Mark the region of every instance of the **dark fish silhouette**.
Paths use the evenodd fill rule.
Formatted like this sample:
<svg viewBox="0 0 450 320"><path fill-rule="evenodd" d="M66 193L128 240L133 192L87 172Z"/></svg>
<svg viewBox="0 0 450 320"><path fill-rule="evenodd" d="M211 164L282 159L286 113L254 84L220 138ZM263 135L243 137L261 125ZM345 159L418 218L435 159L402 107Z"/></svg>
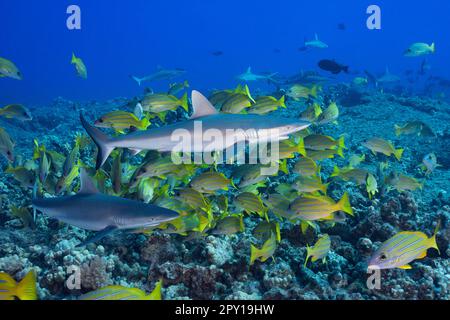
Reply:
<svg viewBox="0 0 450 320"><path fill-rule="evenodd" d="M225 53L222 51L215 51L211 53L213 56L221 56Z"/></svg>
<svg viewBox="0 0 450 320"><path fill-rule="evenodd" d="M338 74L343 71L343 72L347 73L349 72L348 68L350 67L343 65L342 65L338 63L333 60L325 60L327 59L319 61L318 66L323 70L330 72L334 74Z"/></svg>

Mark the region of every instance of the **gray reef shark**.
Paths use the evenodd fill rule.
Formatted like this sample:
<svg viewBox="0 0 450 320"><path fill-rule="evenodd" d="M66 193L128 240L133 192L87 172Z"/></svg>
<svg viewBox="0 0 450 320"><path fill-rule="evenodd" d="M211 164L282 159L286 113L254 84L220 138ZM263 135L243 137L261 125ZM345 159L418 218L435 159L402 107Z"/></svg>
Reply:
<svg viewBox="0 0 450 320"><path fill-rule="evenodd" d="M178 69L164 69L163 67L159 66L158 65L157 70L157 71L150 75L140 78L135 76L131 76L131 78L135 80L138 84L140 86L142 82L147 81L168 80L178 77L187 72L185 71L187 70L176 68Z"/></svg>
<svg viewBox="0 0 450 320"><path fill-rule="evenodd" d="M236 77L239 80L248 82L251 81L269 80L273 80L272 78L279 73L274 73L267 75L260 75L252 73L251 68L249 66L245 73L241 74Z"/></svg>
<svg viewBox="0 0 450 320"><path fill-rule="evenodd" d="M315 36L314 40L307 41L306 40L304 44L305 48L316 48L323 49L328 48L328 45L319 39L318 35L316 33Z"/></svg>
<svg viewBox="0 0 450 320"><path fill-rule="evenodd" d="M377 79L377 82L382 84L398 82L402 79L401 78L395 75L390 73L389 69L386 66L386 69L384 75Z"/></svg>
<svg viewBox="0 0 450 320"><path fill-rule="evenodd" d="M311 123L293 118L278 117L269 115L237 114L231 114L219 113L209 101L200 93L194 90L192 94L192 101L193 113L188 120L161 127L149 129L145 131L137 131L116 137L109 137L98 129L90 125L80 113L80 119L83 126L98 147L96 168L99 169L104 163L112 151L116 148L129 148L134 154L144 150L156 150L160 152L207 152L222 151L240 142L253 141L257 138L259 142L269 141L273 142L287 139L289 135L309 127ZM177 149L180 145L180 136L192 139L187 147L184 143L184 149ZM222 139L204 138L211 132L219 133Z"/></svg>
<svg viewBox="0 0 450 320"><path fill-rule="evenodd" d="M42 212L50 217L77 227L91 231L98 231L95 235L77 246L80 246L97 241L114 231L119 230L132 230L156 226L160 224L177 218L180 215L175 211L138 201L107 195L100 193L87 173L85 169L81 169L80 177L81 179L81 186L80 190L76 195L52 198L40 198L34 197L32 204L33 208Z"/></svg>

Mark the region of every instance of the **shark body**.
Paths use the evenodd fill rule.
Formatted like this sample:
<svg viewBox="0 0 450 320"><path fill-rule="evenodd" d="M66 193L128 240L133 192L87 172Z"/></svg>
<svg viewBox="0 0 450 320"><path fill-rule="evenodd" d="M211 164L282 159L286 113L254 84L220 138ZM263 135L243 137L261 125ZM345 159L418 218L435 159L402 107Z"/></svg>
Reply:
<svg viewBox="0 0 450 320"><path fill-rule="evenodd" d="M237 79L243 81L248 82L252 81L269 80L273 80L272 78L276 75L278 74L276 73L271 74L267 75L259 75L251 72L251 67L248 67L248 68L245 73L243 73L237 76Z"/></svg>
<svg viewBox="0 0 450 320"><path fill-rule="evenodd" d="M99 192L83 168L81 171L81 189L76 195L53 198L34 198L32 202L33 207L38 210L51 217L76 227L91 231L98 231L93 237L80 245L83 245L96 241L116 230L131 230L141 228L156 226L160 224L174 219L178 217L178 213L168 209L137 201L123 198L106 195Z"/></svg>
<svg viewBox="0 0 450 320"><path fill-rule="evenodd" d="M155 72L154 73L144 77L140 78L136 76L131 76L131 78L135 80L138 84L140 86L143 82L148 81L169 80L180 76L187 72L183 69L165 69L159 66Z"/></svg>
<svg viewBox="0 0 450 320"><path fill-rule="evenodd" d="M142 150L156 150L162 152L206 152L221 151L243 141L251 141L257 138L259 142L272 142L287 139L289 135L309 127L310 123L296 119L271 116L240 114L229 114L219 113L203 95L194 90L192 94L192 103L194 111L190 119L162 127L139 131L113 138L106 135L98 129L92 126L80 115L81 122L87 132L95 142L99 150L97 158L97 169L102 166L112 151L116 148L127 148L136 153ZM208 139L208 133L217 133L224 139ZM186 141L190 137L190 143L183 143L180 150L180 140Z"/></svg>

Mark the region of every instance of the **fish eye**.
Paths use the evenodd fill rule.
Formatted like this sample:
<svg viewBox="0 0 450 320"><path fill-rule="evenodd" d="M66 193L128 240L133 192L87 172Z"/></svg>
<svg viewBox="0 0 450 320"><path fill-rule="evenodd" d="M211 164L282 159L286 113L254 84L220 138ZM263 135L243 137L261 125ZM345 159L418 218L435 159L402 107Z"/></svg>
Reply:
<svg viewBox="0 0 450 320"><path fill-rule="evenodd" d="M380 260L383 261L387 259L387 257L384 253L380 255Z"/></svg>

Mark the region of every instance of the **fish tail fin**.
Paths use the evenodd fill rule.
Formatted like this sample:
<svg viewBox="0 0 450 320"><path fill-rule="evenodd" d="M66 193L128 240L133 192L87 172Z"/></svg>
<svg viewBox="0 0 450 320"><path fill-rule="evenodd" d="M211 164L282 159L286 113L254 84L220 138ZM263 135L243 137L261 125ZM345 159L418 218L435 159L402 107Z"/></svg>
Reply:
<svg viewBox="0 0 450 320"><path fill-rule="evenodd" d="M253 245L251 243L251 251L250 260L250 264L251 266L258 257L260 253L260 250Z"/></svg>
<svg viewBox="0 0 450 320"><path fill-rule="evenodd" d="M75 64L77 59L74 53L72 51L72 55L71 62L73 64Z"/></svg>
<svg viewBox="0 0 450 320"><path fill-rule="evenodd" d="M302 266L306 267L308 261L311 255L311 248L307 245L306 249L307 251L307 255L305 259L304 265Z"/></svg>
<svg viewBox="0 0 450 320"><path fill-rule="evenodd" d="M283 108L286 108L285 100L285 96L283 95L278 101L279 105ZM1 108L0 111L1 113Z"/></svg>
<svg viewBox="0 0 450 320"><path fill-rule="evenodd" d="M305 157L306 157L306 151L304 143L304 139L302 138L300 138L297 148L298 153Z"/></svg>
<svg viewBox="0 0 450 320"><path fill-rule="evenodd" d="M430 243L430 247L437 249L440 255L440 251L436 241L436 237L439 231L441 223L441 221L439 220L435 229L433 236L429 239Z"/></svg>
<svg viewBox="0 0 450 320"><path fill-rule="evenodd" d="M345 158L344 155L343 151L343 147L342 146L338 146L337 152L336 152L340 157Z"/></svg>
<svg viewBox="0 0 450 320"><path fill-rule="evenodd" d="M280 162L279 167L279 171L281 171L286 174L289 174L289 171L287 165L287 159L284 159Z"/></svg>
<svg viewBox="0 0 450 320"><path fill-rule="evenodd" d="M114 146L111 145L112 139L98 129L90 125L86 120L82 114L80 114L80 120L84 128L89 135L97 146L98 148L96 167L97 170L102 166L110 154L114 150Z"/></svg>
<svg viewBox="0 0 450 320"><path fill-rule="evenodd" d="M333 169L333 171L330 177L336 177L340 175L340 169L336 164Z"/></svg>
<svg viewBox="0 0 450 320"><path fill-rule="evenodd" d="M435 53L435 43L433 42L430 46L431 52L434 53Z"/></svg>
<svg viewBox="0 0 450 320"><path fill-rule="evenodd" d="M187 112L189 111L188 100L187 93L185 93L179 101L180 104L183 109Z"/></svg>
<svg viewBox="0 0 450 320"><path fill-rule="evenodd" d="M402 148L398 148L400 149L396 149L394 152L394 155L398 161L400 161L403 153L404 151L404 149Z"/></svg>
<svg viewBox="0 0 450 320"><path fill-rule="evenodd" d="M143 81L142 79L135 76L131 76L131 78L137 82L138 86L141 86L142 81Z"/></svg>
<svg viewBox="0 0 450 320"><path fill-rule="evenodd" d="M20 282L17 286L15 292L15 296L16 296L21 300L37 300L36 280L36 276L33 270L27 273L27 274Z"/></svg>
<svg viewBox="0 0 450 320"><path fill-rule="evenodd" d="M340 138L339 136L338 142L338 146L342 148L343 149L345 149L346 148L345 143L345 138L343 134Z"/></svg>
<svg viewBox="0 0 450 320"><path fill-rule="evenodd" d="M345 192L342 198L339 200L338 205L339 210L341 210L349 214L349 215L353 215L353 210L350 203L349 198L349 196L347 192Z"/></svg>
<svg viewBox="0 0 450 320"><path fill-rule="evenodd" d="M141 120L140 121L140 126L142 130L148 129L146 128L150 125L150 121L145 117Z"/></svg>
<svg viewBox="0 0 450 320"><path fill-rule="evenodd" d="M401 135L401 129L403 128L398 125L396 123L394 126L395 131L395 135L397 136Z"/></svg>

